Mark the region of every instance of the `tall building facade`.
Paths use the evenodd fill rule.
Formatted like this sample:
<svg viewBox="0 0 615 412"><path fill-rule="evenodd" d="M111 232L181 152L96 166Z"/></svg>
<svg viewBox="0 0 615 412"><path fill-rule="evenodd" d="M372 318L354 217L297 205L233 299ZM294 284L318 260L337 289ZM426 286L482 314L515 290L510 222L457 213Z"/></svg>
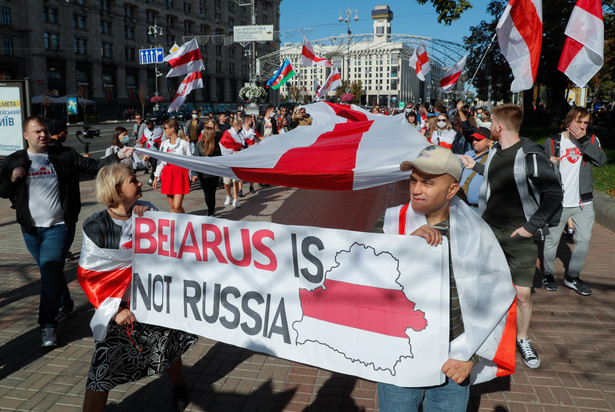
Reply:
<svg viewBox="0 0 615 412"><path fill-rule="evenodd" d="M348 80L352 83L360 81L363 87L362 104L373 105L396 106L399 101L412 102L429 101L437 97L435 93L444 72L442 65L432 59L430 62L431 70L425 81L419 81L413 68L409 67L408 60L415 48L405 42L391 41L391 22L394 14L387 5L376 6L372 11L373 33L365 35L342 36L314 44L316 53L331 60L334 66L338 69L343 80ZM286 58L290 60L298 74L291 86L297 86L304 98L313 99L315 82L323 84L332 69L319 66L300 66L302 44L290 44L280 48L280 62ZM329 92L329 97L335 92ZM283 87L282 93L286 92Z"/></svg>
<svg viewBox="0 0 615 412"><path fill-rule="evenodd" d="M252 24L252 11L249 0L240 3L249 5L242 7L234 0L145 0L141 1L99 0L0 0L0 79L29 79L31 95L77 96L95 101L99 112L108 115L115 114L124 108L140 106L142 97L149 103L156 89L155 66L139 64L139 50L162 46L166 55L175 42L180 45L193 36L199 36L199 43L206 69L203 73L204 89L197 90L189 96L188 101L220 103L239 102L238 91L249 79L249 60L244 57L245 47L232 41L233 26ZM274 24L274 30L279 30L279 0L254 0L256 4L256 24ZM172 97L183 77L167 79L168 63L158 64L159 74L157 88L167 103ZM277 47L272 41L257 45L257 55L270 53Z"/></svg>

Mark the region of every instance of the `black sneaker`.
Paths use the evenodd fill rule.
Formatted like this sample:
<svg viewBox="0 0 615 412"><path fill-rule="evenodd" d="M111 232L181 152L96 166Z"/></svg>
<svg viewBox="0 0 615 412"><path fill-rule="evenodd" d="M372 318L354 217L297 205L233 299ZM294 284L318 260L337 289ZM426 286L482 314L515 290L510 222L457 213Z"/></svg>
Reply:
<svg viewBox="0 0 615 412"><path fill-rule="evenodd" d="M592 294L592 290L579 278L575 278L565 277L563 282L565 286L576 291L579 295L588 296Z"/></svg>
<svg viewBox="0 0 615 412"><path fill-rule="evenodd" d="M42 342L41 346L46 348L55 347L57 346L57 341L55 327L51 325L46 325L45 327L41 329L42 338Z"/></svg>
<svg viewBox="0 0 615 412"><path fill-rule="evenodd" d="M63 321L72 313L74 308L74 304L70 303L71 304L66 304L61 307L60 308L58 313L55 318L55 323L59 323Z"/></svg>
<svg viewBox="0 0 615 412"><path fill-rule="evenodd" d="M555 284L554 276L552 275L544 275L542 279L542 282L546 290L551 291L557 291L558 287L556 283Z"/></svg>
<svg viewBox="0 0 615 412"><path fill-rule="evenodd" d="M175 412L183 412L190 403L189 394L188 390L185 384L184 385L178 386L173 387L173 401L172 410Z"/></svg>
<svg viewBox="0 0 615 412"><path fill-rule="evenodd" d="M540 365L540 359L538 355L531 345L530 340L528 339L517 339L516 344L517 348L521 355L523 360L527 367L532 368L538 368Z"/></svg>

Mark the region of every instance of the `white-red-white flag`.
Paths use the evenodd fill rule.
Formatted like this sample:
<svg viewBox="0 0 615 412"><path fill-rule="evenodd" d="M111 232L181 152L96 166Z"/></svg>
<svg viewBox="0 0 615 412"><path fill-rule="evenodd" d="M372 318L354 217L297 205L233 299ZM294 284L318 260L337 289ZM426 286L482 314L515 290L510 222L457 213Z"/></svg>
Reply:
<svg viewBox="0 0 615 412"><path fill-rule="evenodd" d="M407 172L401 172L399 166L402 161L415 158L427 144L424 137L402 117L372 114L358 107L320 102L303 106L313 119L312 126L298 127L281 135L272 135L258 144L229 156L208 157L179 155L152 150L136 149L140 152L175 165L204 173L244 180L283 186L324 190L358 190L407 179Z"/></svg>
<svg viewBox="0 0 615 412"><path fill-rule="evenodd" d="M450 69L446 72L440 82L440 84L442 91L446 92L452 89L458 80L465 66L467 58L467 53Z"/></svg>
<svg viewBox="0 0 615 412"><path fill-rule="evenodd" d="M501 51L511 67L514 79L511 85L511 91L516 92L532 88L535 81L540 59L543 29L542 18L542 7L541 0L510 0L498 23L496 30Z"/></svg>
<svg viewBox="0 0 615 412"><path fill-rule="evenodd" d="M187 75L183 81L180 85L170 105L169 104L168 112L173 112L177 110L184 102L188 94L194 89L203 88L203 83L202 76L200 71L196 71Z"/></svg>
<svg viewBox="0 0 615 412"><path fill-rule="evenodd" d="M430 72L430 65L424 42L421 42L412 55L409 60L409 64L411 68L415 69L416 75L421 81L425 81L426 74Z"/></svg>
<svg viewBox="0 0 615 412"><path fill-rule="evenodd" d="M166 77L175 77L198 71L205 70L204 64L202 60L201 53L196 38L195 38L185 43L175 51L171 53L164 58L164 61L170 64L172 68L168 73Z"/></svg>
<svg viewBox="0 0 615 412"><path fill-rule="evenodd" d="M566 39L558 67L572 81L579 87L584 87L587 83L600 69L604 62L604 26L601 0L577 0L565 31Z"/></svg>
<svg viewBox="0 0 615 412"><path fill-rule="evenodd" d="M326 95L326 93L339 87L342 85L341 77L336 67L331 72L329 76L323 85L317 90L316 95L319 99Z"/></svg>
<svg viewBox="0 0 615 412"><path fill-rule="evenodd" d="M301 55L301 66L312 66L316 65L328 67L332 67L333 65L329 60L320 57L316 55L308 39L304 35L304 40Z"/></svg>

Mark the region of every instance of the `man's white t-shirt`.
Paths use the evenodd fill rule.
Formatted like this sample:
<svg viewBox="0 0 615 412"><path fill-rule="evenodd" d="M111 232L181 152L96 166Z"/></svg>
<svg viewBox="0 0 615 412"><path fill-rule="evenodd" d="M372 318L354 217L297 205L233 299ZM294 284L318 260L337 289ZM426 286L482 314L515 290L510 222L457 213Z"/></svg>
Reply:
<svg viewBox="0 0 615 412"><path fill-rule="evenodd" d="M579 178L581 166L583 160L581 151L578 144L578 140L574 140L567 138L562 135L560 142L559 161L559 169L561 177L563 190L563 198L562 207L575 207L579 205L580 197L579 182Z"/></svg>
<svg viewBox="0 0 615 412"><path fill-rule="evenodd" d="M49 159L47 153L33 153L26 151L32 163L28 172L27 181L29 196L29 210L36 227L50 227L59 224L64 223L62 206L61 206L57 174L53 165Z"/></svg>

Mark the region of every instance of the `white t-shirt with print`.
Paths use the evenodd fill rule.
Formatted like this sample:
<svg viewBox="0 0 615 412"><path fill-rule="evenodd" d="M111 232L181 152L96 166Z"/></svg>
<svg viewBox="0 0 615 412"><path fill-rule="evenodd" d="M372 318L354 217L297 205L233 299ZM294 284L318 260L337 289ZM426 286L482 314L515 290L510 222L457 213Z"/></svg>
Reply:
<svg viewBox="0 0 615 412"><path fill-rule="evenodd" d="M59 224L64 223L62 206L61 206L57 173L49 158L47 153L33 153L26 151L31 162L30 170L28 171L27 180L29 199L29 210L36 227L50 227Z"/></svg>
<svg viewBox="0 0 615 412"><path fill-rule="evenodd" d="M559 162L559 168L562 182L563 192L563 198L562 207L574 207L579 205L580 196L579 183L579 178L581 166L583 160L581 151L577 140L570 139L563 136L560 141Z"/></svg>

